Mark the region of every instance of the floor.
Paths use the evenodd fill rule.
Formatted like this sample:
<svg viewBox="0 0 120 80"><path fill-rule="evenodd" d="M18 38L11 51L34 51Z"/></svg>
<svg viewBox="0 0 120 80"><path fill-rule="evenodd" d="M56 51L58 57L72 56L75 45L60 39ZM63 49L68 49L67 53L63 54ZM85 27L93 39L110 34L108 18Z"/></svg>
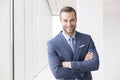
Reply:
<svg viewBox="0 0 120 80"><path fill-rule="evenodd" d="M55 80L55 79L52 74L48 65L38 76L33 79L36 80Z"/></svg>

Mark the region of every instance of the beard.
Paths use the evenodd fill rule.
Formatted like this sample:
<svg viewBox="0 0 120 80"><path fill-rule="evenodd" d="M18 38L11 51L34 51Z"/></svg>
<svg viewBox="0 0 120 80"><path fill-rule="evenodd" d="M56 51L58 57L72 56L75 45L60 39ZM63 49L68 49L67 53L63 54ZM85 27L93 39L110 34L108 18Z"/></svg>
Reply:
<svg viewBox="0 0 120 80"><path fill-rule="evenodd" d="M74 34L76 27L76 25L74 25L70 27L63 26L64 33L70 36Z"/></svg>

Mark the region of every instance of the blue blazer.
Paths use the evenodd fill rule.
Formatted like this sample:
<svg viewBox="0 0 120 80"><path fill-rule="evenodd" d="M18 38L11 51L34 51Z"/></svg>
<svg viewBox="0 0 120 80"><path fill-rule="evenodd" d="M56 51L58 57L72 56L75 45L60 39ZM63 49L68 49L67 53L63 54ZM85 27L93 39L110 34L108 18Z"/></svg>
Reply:
<svg viewBox="0 0 120 80"><path fill-rule="evenodd" d="M75 80L75 78L77 78L81 80L92 80L91 70L92 71L97 70L99 67L99 60L97 52L93 41L91 37L89 37L91 36L86 34L80 33L76 31L75 40L75 52L73 53L70 47L62 33L62 30L58 35L49 41L48 42L47 44L48 48L48 54L49 64L52 72L54 76L57 80ZM71 61L71 67L73 68L69 69L71 68L63 68L61 64L64 61ZM84 59L85 57L88 52L93 52L93 58L90 60L84 61Z"/></svg>

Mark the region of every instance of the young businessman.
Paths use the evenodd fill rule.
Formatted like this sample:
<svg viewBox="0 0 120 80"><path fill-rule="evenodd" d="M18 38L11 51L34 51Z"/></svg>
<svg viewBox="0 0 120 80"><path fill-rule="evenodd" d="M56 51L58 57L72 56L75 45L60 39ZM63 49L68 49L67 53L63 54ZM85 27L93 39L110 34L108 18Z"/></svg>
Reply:
<svg viewBox="0 0 120 80"><path fill-rule="evenodd" d="M92 80L91 70L92 71L97 70L99 67L99 60L97 52L93 41L90 35L84 34L76 31L76 25L77 19L76 12L72 7L66 6L67 7L63 7L60 12L60 19L63 29L59 34L49 41L48 42L47 44L48 48L48 57L51 70L53 74L56 79L57 80Z"/></svg>

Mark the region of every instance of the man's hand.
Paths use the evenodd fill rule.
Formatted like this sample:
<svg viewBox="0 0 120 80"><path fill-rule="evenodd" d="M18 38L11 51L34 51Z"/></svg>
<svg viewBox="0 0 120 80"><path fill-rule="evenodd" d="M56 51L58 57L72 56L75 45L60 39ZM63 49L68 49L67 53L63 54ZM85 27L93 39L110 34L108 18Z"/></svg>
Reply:
<svg viewBox="0 0 120 80"><path fill-rule="evenodd" d="M69 67L70 62L66 61L63 61L62 63L62 67L66 68L70 68Z"/></svg>
<svg viewBox="0 0 120 80"><path fill-rule="evenodd" d="M92 52L88 52L85 57L84 61L89 60L91 60L93 57L93 53ZM68 61L63 61L62 63L62 67L66 68L70 68L70 62Z"/></svg>
<svg viewBox="0 0 120 80"><path fill-rule="evenodd" d="M86 56L85 57L84 61L89 60L91 60L93 57L93 53L92 52L88 52Z"/></svg>

